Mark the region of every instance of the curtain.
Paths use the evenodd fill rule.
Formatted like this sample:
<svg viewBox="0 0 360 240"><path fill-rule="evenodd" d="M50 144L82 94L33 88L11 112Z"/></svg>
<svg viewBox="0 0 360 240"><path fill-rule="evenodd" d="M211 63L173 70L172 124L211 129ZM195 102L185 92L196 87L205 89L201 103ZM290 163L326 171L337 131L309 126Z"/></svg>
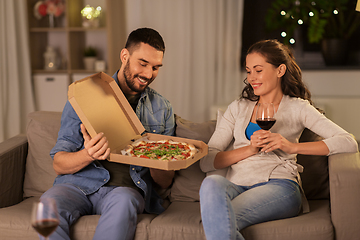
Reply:
<svg viewBox="0 0 360 240"><path fill-rule="evenodd" d="M166 48L162 67L157 78L151 86L170 101L176 114L186 119L198 122L210 119L210 107L217 105L226 105L240 96L243 85L240 75L240 61L243 6L243 0L140 0L126 0L126 6L127 34L139 27L150 27L156 29L163 36Z"/></svg>
<svg viewBox="0 0 360 240"><path fill-rule="evenodd" d="M25 133L26 127L26 114L34 110L34 103L32 91L28 35L27 32L27 13L25 0L0 0L0 142L1 142L20 133Z"/></svg>

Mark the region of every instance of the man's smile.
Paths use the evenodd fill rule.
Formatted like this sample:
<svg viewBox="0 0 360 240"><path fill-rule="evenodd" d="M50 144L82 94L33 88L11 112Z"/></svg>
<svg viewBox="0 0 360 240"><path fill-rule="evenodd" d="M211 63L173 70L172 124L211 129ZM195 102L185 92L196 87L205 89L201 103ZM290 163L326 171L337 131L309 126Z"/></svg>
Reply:
<svg viewBox="0 0 360 240"><path fill-rule="evenodd" d="M140 77L137 77L138 80L141 85L145 85L149 82L148 81Z"/></svg>

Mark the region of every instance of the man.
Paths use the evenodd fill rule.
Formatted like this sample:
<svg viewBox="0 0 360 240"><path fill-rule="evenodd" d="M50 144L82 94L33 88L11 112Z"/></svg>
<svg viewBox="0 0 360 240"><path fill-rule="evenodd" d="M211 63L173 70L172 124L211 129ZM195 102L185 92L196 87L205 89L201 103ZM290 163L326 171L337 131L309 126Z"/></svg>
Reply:
<svg viewBox="0 0 360 240"><path fill-rule="evenodd" d="M103 133L97 134L94 138L90 137L70 103L67 102L63 111L57 143L50 153L53 158L53 165L58 176L55 180L53 187L43 194L42 198L54 198L57 202L60 219L60 224L56 231L51 235L49 239L69 239L69 227L82 215L101 214L95 233L94 239L133 239L137 223L137 214L145 212L160 214L164 209L161 204L162 200L156 192L154 187L168 188L172 182L175 171L166 171L111 162L107 161L110 151L106 137ZM165 49L163 39L157 31L147 28L141 28L130 33L125 48L120 52L121 67L113 76L139 118L147 132L170 135L174 135L175 125L173 110L169 102L148 86L156 77L161 66Z"/></svg>

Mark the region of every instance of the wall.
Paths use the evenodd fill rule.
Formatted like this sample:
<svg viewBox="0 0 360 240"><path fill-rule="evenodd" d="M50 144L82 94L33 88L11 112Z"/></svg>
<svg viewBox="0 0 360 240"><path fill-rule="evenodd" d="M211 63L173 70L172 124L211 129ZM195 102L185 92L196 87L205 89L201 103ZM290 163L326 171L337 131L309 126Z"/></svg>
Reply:
<svg viewBox="0 0 360 240"><path fill-rule="evenodd" d="M303 78L312 94L313 101L318 107L324 109L326 116L333 121L349 132L355 135L356 139L360 140L360 129L358 125L360 117L360 70L348 69L341 70L303 70Z"/></svg>

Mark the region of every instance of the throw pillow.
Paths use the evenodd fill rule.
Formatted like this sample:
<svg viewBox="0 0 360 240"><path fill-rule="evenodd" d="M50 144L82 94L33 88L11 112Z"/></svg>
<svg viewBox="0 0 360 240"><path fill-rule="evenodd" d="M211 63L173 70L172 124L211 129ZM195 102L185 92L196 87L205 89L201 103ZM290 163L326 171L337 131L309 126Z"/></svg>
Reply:
<svg viewBox="0 0 360 240"><path fill-rule="evenodd" d="M228 171L228 167L226 167L226 168L214 170L215 171L208 172L207 171L206 176L215 175L219 175L225 177ZM224 112L222 109L218 109L217 113L217 117L216 126L216 128L222 119ZM224 151L228 151L233 149L234 138L230 143L226 150Z"/></svg>
<svg viewBox="0 0 360 240"><path fill-rule="evenodd" d="M49 154L56 142L59 129L60 129L61 112L53 112L39 111L28 114L27 136L29 147L26 165L26 168L24 184L24 197L40 196L53 185L56 174L52 165L53 161Z"/></svg>
<svg viewBox="0 0 360 240"><path fill-rule="evenodd" d="M325 199L329 199L330 196L329 187L328 158L327 156L305 155L297 154L297 162L304 167L303 173L300 173L301 178L303 187L306 197L310 200ZM305 129L300 137L299 142L306 142L319 141L323 139L319 136L313 132L308 129Z"/></svg>
<svg viewBox="0 0 360 240"><path fill-rule="evenodd" d="M199 191L202 181L205 177L205 173L202 172L199 165L199 161L198 161L186 169L183 169L175 172L174 182L171 188L170 196L169 197L171 202L178 201L199 201ZM216 123L217 121L213 120L201 123L196 123L182 118L176 115L176 136L179 137L193 139L203 141L207 144L215 129Z"/></svg>

